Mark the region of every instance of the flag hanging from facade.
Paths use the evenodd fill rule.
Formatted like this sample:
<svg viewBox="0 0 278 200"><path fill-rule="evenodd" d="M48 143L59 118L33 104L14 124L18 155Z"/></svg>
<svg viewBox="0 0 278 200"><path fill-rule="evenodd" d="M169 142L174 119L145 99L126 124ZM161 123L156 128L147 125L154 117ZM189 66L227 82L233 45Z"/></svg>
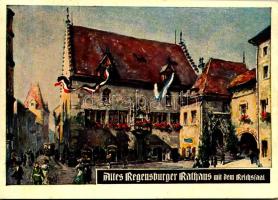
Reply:
<svg viewBox="0 0 278 200"><path fill-rule="evenodd" d="M100 87L106 84L109 79L110 75L109 70L111 63L110 59L106 56L105 55L100 64L101 65L105 67L104 73L100 75L100 79L92 86L85 84L80 87L76 88L72 88L70 79L65 76L60 76L57 78L57 82L53 85L58 86L62 86L63 90L65 93L69 93L80 89L83 89L91 94L95 93Z"/></svg>
<svg viewBox="0 0 278 200"><path fill-rule="evenodd" d="M161 91L159 92L158 90L157 83L154 84L154 95L156 100L159 101L161 100L166 96L168 89L171 85L174 79L174 74L175 76L174 72L173 72L166 82Z"/></svg>

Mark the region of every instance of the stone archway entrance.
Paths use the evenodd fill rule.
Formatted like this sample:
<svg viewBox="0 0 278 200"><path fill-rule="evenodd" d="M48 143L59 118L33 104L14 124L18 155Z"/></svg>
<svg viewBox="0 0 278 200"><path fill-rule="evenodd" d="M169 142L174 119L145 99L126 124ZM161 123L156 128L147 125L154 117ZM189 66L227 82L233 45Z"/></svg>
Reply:
<svg viewBox="0 0 278 200"><path fill-rule="evenodd" d="M252 152L256 152L257 150L257 143L255 137L250 133L247 132L242 134L240 139L239 144L241 154L245 156L249 156L251 153Z"/></svg>

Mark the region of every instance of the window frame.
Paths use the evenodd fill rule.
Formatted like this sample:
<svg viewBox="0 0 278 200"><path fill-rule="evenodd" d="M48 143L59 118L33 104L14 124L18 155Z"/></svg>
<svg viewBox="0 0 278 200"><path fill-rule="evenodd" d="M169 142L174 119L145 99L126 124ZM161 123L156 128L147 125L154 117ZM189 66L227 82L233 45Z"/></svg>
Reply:
<svg viewBox="0 0 278 200"><path fill-rule="evenodd" d="M197 124L197 111L196 110L193 110L191 111L191 124ZM193 114L194 113L194 115ZM194 117L193 116L194 116Z"/></svg>
<svg viewBox="0 0 278 200"><path fill-rule="evenodd" d="M266 65L264 66L263 67L263 74L262 72L263 77L261 78L265 79L268 79L269 77L269 67L270 66ZM267 71L265 74L265 70L267 67ZM266 76L265 77L265 75L266 75Z"/></svg>

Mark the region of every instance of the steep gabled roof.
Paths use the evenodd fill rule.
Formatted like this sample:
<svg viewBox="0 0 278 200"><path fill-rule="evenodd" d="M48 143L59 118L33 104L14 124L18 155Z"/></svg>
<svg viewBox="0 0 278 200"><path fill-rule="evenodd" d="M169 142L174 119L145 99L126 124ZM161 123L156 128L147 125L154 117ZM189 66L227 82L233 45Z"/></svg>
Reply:
<svg viewBox="0 0 278 200"><path fill-rule="evenodd" d="M179 85L190 86L195 82L197 76L184 54L180 46L179 45L148 40L135 38L104 31L77 26L72 26L71 35L72 33L72 56L75 74L75 75L96 76L96 69L108 48L112 58L112 62L118 76L116 81L123 83L135 82L152 84L161 82L160 77L160 73L161 67L167 65L170 59L177 76L178 81L176 81Z"/></svg>
<svg viewBox="0 0 278 200"><path fill-rule="evenodd" d="M255 36L249 40L247 41L250 43L256 46L257 46L262 43L265 42L265 41L270 39L271 35L271 26L269 26L263 30Z"/></svg>
<svg viewBox="0 0 278 200"><path fill-rule="evenodd" d="M32 99L34 99L36 101L37 105L37 109L43 109L47 111L48 109L46 105L43 100L39 84L37 83L32 83L27 95L27 96L24 102L24 105L27 109L29 106L29 104Z"/></svg>
<svg viewBox="0 0 278 200"><path fill-rule="evenodd" d="M243 63L234 62L211 58L206 65L206 66L203 72L197 80L193 86L192 89L198 90L199 95L200 94L204 94L217 95L229 96L230 94L227 88L231 80L232 80L237 76L247 71L246 65Z"/></svg>
<svg viewBox="0 0 278 200"><path fill-rule="evenodd" d="M251 81L257 80L256 79L256 70L255 68L251 70L249 70L247 71L242 74L239 75L234 78L229 85L228 88L232 88L243 85L250 82Z"/></svg>

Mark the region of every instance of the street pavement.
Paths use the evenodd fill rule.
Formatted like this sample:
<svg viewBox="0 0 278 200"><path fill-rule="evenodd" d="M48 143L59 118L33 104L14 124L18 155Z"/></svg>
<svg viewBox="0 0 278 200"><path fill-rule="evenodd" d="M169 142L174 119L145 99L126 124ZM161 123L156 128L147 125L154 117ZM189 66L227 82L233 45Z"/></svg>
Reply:
<svg viewBox="0 0 278 200"><path fill-rule="evenodd" d="M172 170L179 169L191 169L193 165L193 161L189 161L181 160L183 161L175 162L170 161L158 162L136 163L129 163L126 167L122 164L117 163L97 165L98 166L92 166L92 184L95 184L96 180L96 169L168 169ZM75 176L77 172L74 167L69 167L66 165L59 162L52 161L49 173L49 178L50 184L72 184ZM218 163L215 168L219 169L220 168L255 168L259 167L255 164L251 164L250 159L244 158L242 159L233 161L228 163L222 164ZM26 185L32 184L31 177L32 167L28 166L23 166L24 174L22 184L28 184ZM14 170L10 169L8 170L7 183L8 185L17 183L11 176ZM214 168L212 165L210 168ZM267 167L266 165L262 167Z"/></svg>

